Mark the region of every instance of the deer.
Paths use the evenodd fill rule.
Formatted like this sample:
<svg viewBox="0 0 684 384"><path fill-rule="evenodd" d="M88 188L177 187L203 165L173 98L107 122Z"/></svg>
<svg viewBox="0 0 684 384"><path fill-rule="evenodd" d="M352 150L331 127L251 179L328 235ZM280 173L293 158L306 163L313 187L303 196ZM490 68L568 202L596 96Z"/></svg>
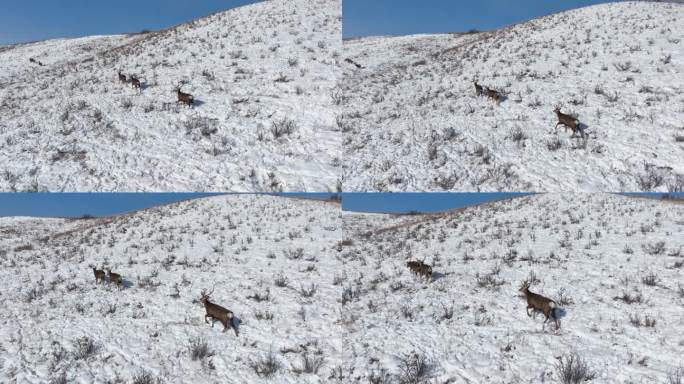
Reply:
<svg viewBox="0 0 684 384"><path fill-rule="evenodd" d="M349 58L345 58L345 62L346 62L353 65L358 69L363 69L364 67L358 63L353 60Z"/></svg>
<svg viewBox="0 0 684 384"><path fill-rule="evenodd" d="M91 269L93 269L94 277L95 275L96 284L105 282L105 274L104 270L99 270L94 267Z"/></svg>
<svg viewBox="0 0 684 384"><path fill-rule="evenodd" d="M127 79L126 76L119 71L118 73L118 77L119 81L123 83L127 83Z"/></svg>
<svg viewBox="0 0 684 384"><path fill-rule="evenodd" d="M499 92L496 90L488 88L486 88L486 96L495 101L496 101L497 105L501 103L500 102L502 98L503 95Z"/></svg>
<svg viewBox="0 0 684 384"><path fill-rule="evenodd" d="M131 82L132 86L138 90L139 92L141 89L141 81L133 75L130 75Z"/></svg>
<svg viewBox="0 0 684 384"><path fill-rule="evenodd" d="M233 323L233 319L234 317L233 312L219 305L209 301L210 295L213 294L214 288L208 293L204 290L201 291L201 296L200 300L204 306L206 311L205 318L205 322L209 324L208 318L212 319L211 325L213 329L215 321L219 321L224 327L223 332L225 332L229 327L233 329L237 337L239 335L238 328Z"/></svg>
<svg viewBox="0 0 684 384"><path fill-rule="evenodd" d="M476 95L479 96L483 95L484 91L483 87L479 84L478 84L477 80L474 80L473 82L474 84Z"/></svg>
<svg viewBox="0 0 684 384"><path fill-rule="evenodd" d="M107 269L108 276L109 280L108 285L112 283L114 283L117 287L120 291L123 286L123 280L122 276L116 273L112 273L110 269Z"/></svg>
<svg viewBox="0 0 684 384"><path fill-rule="evenodd" d="M181 86L180 85L175 88L175 92L177 93L177 102L183 103L189 106L189 107L193 105L194 101L194 97L190 94L182 92L181 90Z"/></svg>
<svg viewBox="0 0 684 384"><path fill-rule="evenodd" d="M409 269L414 273L431 279L432 275L432 267L426 264L422 261L410 261L406 263L406 264Z"/></svg>
<svg viewBox="0 0 684 384"><path fill-rule="evenodd" d="M557 329L560 329L560 323L555 314L555 309L557 308L557 304L555 301L541 295L534 293L529 290L530 284L529 280L524 280L521 284L519 291L524 293L527 301L527 307L526 311L529 317L533 316L529 313L530 308L534 311L539 311L543 313L545 317L544 326L552 317Z"/></svg>
<svg viewBox="0 0 684 384"><path fill-rule="evenodd" d="M558 122L554 128L554 129L558 127L558 125L563 125L565 128L565 133L569 127L573 132L572 136L576 136L575 135L578 130L583 138L584 134L580 128L580 124L579 120L575 117L571 115L565 114L561 112L561 106L556 106L554 110L558 118Z"/></svg>

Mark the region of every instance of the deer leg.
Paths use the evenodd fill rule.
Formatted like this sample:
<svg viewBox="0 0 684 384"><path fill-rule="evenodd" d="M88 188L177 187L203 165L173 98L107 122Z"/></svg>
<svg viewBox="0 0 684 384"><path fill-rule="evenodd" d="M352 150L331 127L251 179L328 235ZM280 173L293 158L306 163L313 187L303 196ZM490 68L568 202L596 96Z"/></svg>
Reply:
<svg viewBox="0 0 684 384"><path fill-rule="evenodd" d="M210 322L206 319L211 316L207 315L209 314L205 315L205 322L208 323ZM212 326L213 328L213 323Z"/></svg>
<svg viewBox="0 0 684 384"><path fill-rule="evenodd" d="M531 314L529 313L529 309L532 307L528 306L526 310L526 311L528 315L528 317L531 317Z"/></svg>

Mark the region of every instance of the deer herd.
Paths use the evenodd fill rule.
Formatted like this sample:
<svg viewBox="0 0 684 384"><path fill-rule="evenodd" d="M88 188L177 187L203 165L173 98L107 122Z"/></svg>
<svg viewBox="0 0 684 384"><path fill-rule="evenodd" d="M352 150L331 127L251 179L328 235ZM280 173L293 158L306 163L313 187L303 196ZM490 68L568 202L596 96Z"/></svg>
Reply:
<svg viewBox="0 0 684 384"><path fill-rule="evenodd" d="M558 307L557 303L553 300L529 290L531 284L529 280L524 280L521 284L519 291L523 293L527 302L527 313L529 317L540 311L545 317L544 326L550 319L554 322L556 329L560 329L560 322L555 312ZM220 322L223 326L223 333L230 327L238 337L239 333L236 323L236 319L233 312L220 305L210 301L210 296L214 293L214 286L211 291L201 290L199 302L201 302L205 308L205 322L211 324L212 329L216 321ZM96 284L115 284L118 290L124 289L123 278L120 274L114 273L109 269L98 269L94 266L92 269L95 279ZM433 270L431 266L422 261L408 261L406 265L412 273L431 281L433 277Z"/></svg>
<svg viewBox="0 0 684 384"><path fill-rule="evenodd" d="M568 128L572 130L572 137L575 137L578 132L583 139L584 137L584 133L581 127L581 125L577 117L567 114L561 113L561 106L556 106L554 110L558 119L555 129L560 125L564 126L566 133ZM473 81L476 96L484 96L493 101L498 105L506 98L501 91L479 84L477 77ZM364 69L364 67L350 58L346 58L345 62L353 65L358 69Z"/></svg>
<svg viewBox="0 0 684 384"><path fill-rule="evenodd" d="M220 322L223 326L223 333L230 327L234 331L236 336L240 335L236 323L236 319L232 311L210 301L210 296L215 291L213 286L211 291L202 290L200 296L199 302L202 303L206 310L205 317L205 322L208 323L211 318L211 326L213 327L216 321ZM114 273L109 269L100 269L92 266L92 270L95 278L95 284L102 284L107 283L107 286L114 284L119 291L124 288L124 282L123 278L120 274Z"/></svg>
<svg viewBox="0 0 684 384"><path fill-rule="evenodd" d="M143 88L143 84L139 78L134 75L129 75L128 77L120 71L117 72L119 82L126 84L130 82L131 86L139 92L141 92ZM189 107L193 106L195 101L193 95L186 93L182 92L180 83L173 89L176 93L177 97L177 103L185 104Z"/></svg>
<svg viewBox="0 0 684 384"><path fill-rule="evenodd" d="M116 273L112 273L110 269L107 269L107 275L104 270L100 270L94 267L92 269L96 280L96 284L100 284L100 283L104 284L106 281L108 286L113 283L117 286L117 289L121 290L123 287L123 279L121 275Z"/></svg>
<svg viewBox="0 0 684 384"><path fill-rule="evenodd" d="M545 317L544 326L550 319L554 322L556 329L560 329L560 321L556 312L558 306L555 301L539 294L532 292L529 290L531 283L529 280L524 280L520 286L519 291L523 293L527 302L527 315L531 317L538 312L542 313ZM406 263L406 265L412 273L427 279L428 281L432 280L433 274L432 267L423 261L410 261ZM530 309L532 309L532 313L530 313Z"/></svg>
<svg viewBox="0 0 684 384"><path fill-rule="evenodd" d="M581 128L581 125L577 117L567 114L561 113L561 106L557 105L554 110L557 116L558 121L555 127L556 129L560 125L564 126L566 133L569 127L572 131L572 136L573 138L578 132L583 139L585 134ZM490 99L495 101L498 106L504 97L501 92L491 88L485 87L479 84L476 78L473 82L476 96L486 96Z"/></svg>

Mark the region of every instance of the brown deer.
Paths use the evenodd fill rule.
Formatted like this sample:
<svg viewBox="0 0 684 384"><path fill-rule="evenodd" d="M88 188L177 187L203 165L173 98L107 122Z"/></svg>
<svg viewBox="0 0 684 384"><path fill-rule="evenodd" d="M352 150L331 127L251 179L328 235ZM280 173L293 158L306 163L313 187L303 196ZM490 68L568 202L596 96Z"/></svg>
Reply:
<svg viewBox="0 0 684 384"><path fill-rule="evenodd" d="M127 83L127 79L126 76L119 71L118 73L118 77L119 81L123 83Z"/></svg>
<svg viewBox="0 0 684 384"><path fill-rule="evenodd" d="M476 95L479 96L483 95L484 91L483 87L479 84L478 84L477 80L474 80L473 82L474 84Z"/></svg>
<svg viewBox="0 0 684 384"><path fill-rule="evenodd" d="M432 275L432 267L426 264L422 261L410 261L406 263L406 264L409 269L414 273L431 279Z"/></svg>
<svg viewBox="0 0 684 384"><path fill-rule="evenodd" d="M210 296L213 292L215 288L212 288L211 292L207 293L206 290L202 290L200 300L204 306L206 311L205 318L205 322L209 324L208 318L212 319L211 324L213 328L215 322L218 321L224 326L223 332L225 332L229 327L233 329L237 337L238 335L238 328L233 323L233 319L234 317L233 312L219 305L213 303L209 301Z"/></svg>
<svg viewBox="0 0 684 384"><path fill-rule="evenodd" d="M103 270L99 270L94 267L92 268L96 280L96 284L105 282L105 273Z"/></svg>
<svg viewBox="0 0 684 384"><path fill-rule="evenodd" d="M359 69L363 69L364 67L358 63L353 60L349 58L345 58L345 60L344 61L355 66L355 67Z"/></svg>
<svg viewBox="0 0 684 384"><path fill-rule="evenodd" d="M488 88L486 88L486 96L493 100L498 104L496 105L500 104L500 102L502 98L503 95L499 92L496 90Z"/></svg>
<svg viewBox="0 0 684 384"><path fill-rule="evenodd" d="M583 138L584 134L580 128L580 124L579 120L575 117L571 115L565 114L561 112L561 106L556 106L554 110L558 118L558 122L554 129L561 125L565 126L565 133L569 127L573 132L572 136L574 136L578 130Z"/></svg>
<svg viewBox="0 0 684 384"><path fill-rule="evenodd" d="M181 86L176 86L175 90L177 94L177 102L183 103L189 106L192 106L194 102L194 98L191 94L185 93L181 91Z"/></svg>
<svg viewBox="0 0 684 384"><path fill-rule="evenodd" d="M130 77L132 86L138 90L139 92L141 89L141 81L137 78L135 76L131 75Z"/></svg>
<svg viewBox="0 0 684 384"><path fill-rule="evenodd" d="M122 276L116 273L112 273L110 269L107 269L108 276L109 280L108 285L112 283L114 283L117 287L117 289L121 290L123 286L123 280Z"/></svg>
<svg viewBox="0 0 684 384"><path fill-rule="evenodd" d="M530 283L528 280L524 280L521 285L519 290L525 294L527 302L527 309L526 309L528 316L531 316L529 309L533 309L533 311L541 311L545 317L544 325L548 322L550 318L553 318L557 330L560 326L560 323L555 314L555 310L557 307L557 303L550 299L541 295L529 291Z"/></svg>

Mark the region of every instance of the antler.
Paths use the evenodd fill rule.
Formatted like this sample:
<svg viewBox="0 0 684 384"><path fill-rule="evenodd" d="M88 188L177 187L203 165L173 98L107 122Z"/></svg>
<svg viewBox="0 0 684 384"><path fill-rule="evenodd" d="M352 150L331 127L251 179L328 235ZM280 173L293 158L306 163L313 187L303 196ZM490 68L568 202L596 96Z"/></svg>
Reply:
<svg viewBox="0 0 684 384"><path fill-rule="evenodd" d="M207 293L206 290L207 289L202 289L201 293L202 297L210 297L213 293L216 285L214 282L214 286L213 284L211 291Z"/></svg>

